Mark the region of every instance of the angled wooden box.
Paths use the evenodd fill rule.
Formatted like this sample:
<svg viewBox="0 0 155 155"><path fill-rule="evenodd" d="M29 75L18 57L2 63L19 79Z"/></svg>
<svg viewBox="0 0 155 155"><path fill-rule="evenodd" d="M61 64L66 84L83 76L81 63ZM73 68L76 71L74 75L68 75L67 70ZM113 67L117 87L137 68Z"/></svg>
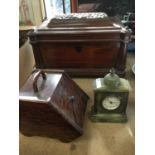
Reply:
<svg viewBox="0 0 155 155"><path fill-rule="evenodd" d="M94 18L90 19L81 17L79 19L75 17L69 18L55 18L50 21L46 21L39 27L33 31L29 33L30 42L33 48L33 51L36 63L36 68L43 69L60 69L64 70L71 76L88 76L93 77L104 76L111 68L115 68L117 74L121 76L125 75L126 62L127 48L128 43L130 39L130 31L123 27L121 23L118 19L106 17L102 18L98 18Z"/></svg>
<svg viewBox="0 0 155 155"><path fill-rule="evenodd" d="M20 130L24 135L31 136L42 136L56 138L64 142L68 142L76 138L81 135L82 135L83 131L83 125L84 121L85 113L88 97L83 91L83 90L76 85L69 77L66 73L46 73L40 70L31 75L23 87L20 91L19 98Z"/></svg>

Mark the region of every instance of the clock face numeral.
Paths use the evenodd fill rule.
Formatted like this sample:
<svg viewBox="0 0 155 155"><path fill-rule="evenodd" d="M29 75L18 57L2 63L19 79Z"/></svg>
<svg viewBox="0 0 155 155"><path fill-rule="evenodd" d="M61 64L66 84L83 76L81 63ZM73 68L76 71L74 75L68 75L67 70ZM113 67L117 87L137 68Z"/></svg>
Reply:
<svg viewBox="0 0 155 155"><path fill-rule="evenodd" d="M121 101L120 103L120 98L115 96L107 96L106 99L105 97L103 101L102 99L102 104L103 108L109 110L113 110L117 109L120 105Z"/></svg>

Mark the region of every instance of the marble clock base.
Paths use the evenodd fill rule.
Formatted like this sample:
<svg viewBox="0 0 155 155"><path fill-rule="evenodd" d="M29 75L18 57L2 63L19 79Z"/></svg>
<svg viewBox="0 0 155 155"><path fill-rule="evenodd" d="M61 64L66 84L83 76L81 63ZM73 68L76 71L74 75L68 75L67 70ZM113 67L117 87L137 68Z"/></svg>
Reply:
<svg viewBox="0 0 155 155"><path fill-rule="evenodd" d="M116 122L120 123L127 122L127 115L125 114L111 113L98 113L94 111L94 106L92 106L90 116L91 121L96 122Z"/></svg>

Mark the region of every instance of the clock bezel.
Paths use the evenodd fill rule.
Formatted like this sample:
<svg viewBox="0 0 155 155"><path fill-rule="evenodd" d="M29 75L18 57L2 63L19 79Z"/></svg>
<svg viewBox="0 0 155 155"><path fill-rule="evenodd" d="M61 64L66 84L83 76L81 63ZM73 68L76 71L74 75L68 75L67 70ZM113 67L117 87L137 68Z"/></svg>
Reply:
<svg viewBox="0 0 155 155"><path fill-rule="evenodd" d="M128 96L129 93L127 92L94 92L94 97L95 97L94 99L95 107L94 107L97 113L125 113L126 111ZM111 96L120 97L120 103L119 107L113 110L110 110L106 109L102 106L102 102L107 96Z"/></svg>
<svg viewBox="0 0 155 155"><path fill-rule="evenodd" d="M112 111L118 108L119 108L119 107L121 104L121 97L120 96L112 95L108 95L110 96L106 96L101 102L102 105L101 106L105 109ZM109 99L107 98L115 98L119 100L119 105L118 103L117 107L113 108L115 109L110 109L106 108L104 104L105 100Z"/></svg>

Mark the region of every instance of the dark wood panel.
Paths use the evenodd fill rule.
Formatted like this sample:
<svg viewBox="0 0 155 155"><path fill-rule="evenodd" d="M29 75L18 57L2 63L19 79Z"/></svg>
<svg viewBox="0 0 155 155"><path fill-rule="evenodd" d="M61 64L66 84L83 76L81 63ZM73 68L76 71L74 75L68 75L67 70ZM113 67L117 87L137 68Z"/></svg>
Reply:
<svg viewBox="0 0 155 155"><path fill-rule="evenodd" d="M20 129L21 133L22 133L27 136L40 136L47 137L56 138L64 142L68 142L72 140L78 136L82 135L82 133L76 132L75 131L75 130L70 124L66 122L62 116L55 111L52 107L47 104L46 105L34 103L22 102L19 107L19 117Z"/></svg>
<svg viewBox="0 0 155 155"><path fill-rule="evenodd" d="M75 87L74 83L68 81L70 80L66 77L62 77L62 78L57 88L60 91L56 91L57 94L53 96L53 105L54 103L56 107L57 106L61 109L66 113L68 118L72 119L74 121L82 128L83 126L84 119L86 107L87 97L82 94L81 91ZM69 84L69 88L68 86Z"/></svg>
<svg viewBox="0 0 155 155"><path fill-rule="evenodd" d="M81 67L85 68L98 67L111 67L114 65L116 58L117 55L119 51L119 43L107 43L105 47L105 43L103 43L102 46L85 46L80 44L73 46L69 46L67 43L66 46L61 46L61 44L59 44L59 46L52 48L54 47L50 44L41 45L40 50L44 64L44 67L47 68L51 68L58 67L62 68L67 67L77 67L75 68Z"/></svg>

